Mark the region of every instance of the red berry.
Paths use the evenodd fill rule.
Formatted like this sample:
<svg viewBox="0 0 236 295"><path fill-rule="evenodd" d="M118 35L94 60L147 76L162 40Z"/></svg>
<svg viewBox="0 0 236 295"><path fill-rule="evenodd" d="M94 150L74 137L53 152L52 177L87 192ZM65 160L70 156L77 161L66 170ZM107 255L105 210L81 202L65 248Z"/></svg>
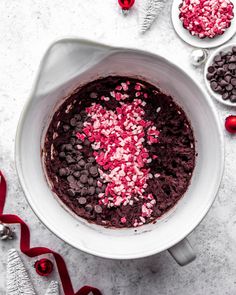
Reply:
<svg viewBox="0 0 236 295"><path fill-rule="evenodd" d="M228 116L225 121L225 127L228 132L232 134L236 134L236 116L230 115L232 116Z"/></svg>
<svg viewBox="0 0 236 295"><path fill-rule="evenodd" d="M118 0L118 2L120 6L123 10L129 10L134 4L135 0Z"/></svg>

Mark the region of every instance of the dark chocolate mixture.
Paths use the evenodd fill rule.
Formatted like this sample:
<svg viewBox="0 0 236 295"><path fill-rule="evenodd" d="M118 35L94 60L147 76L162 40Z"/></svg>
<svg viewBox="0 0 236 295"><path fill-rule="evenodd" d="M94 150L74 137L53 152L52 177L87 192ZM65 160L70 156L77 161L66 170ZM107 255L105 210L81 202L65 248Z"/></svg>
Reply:
<svg viewBox="0 0 236 295"><path fill-rule="evenodd" d="M164 94L154 86L141 80L127 77L114 77L110 76L90 83L79 89L65 101L55 113L46 134L44 152L44 161L48 178L52 189L67 206L78 215L97 224L110 227L131 227L152 222L173 207L185 192L189 185L195 163L195 148L193 132L189 122L183 110L175 103L171 97ZM152 215L145 218L145 222L141 222L143 199L134 199L132 204L108 207L99 201L98 194L105 192L107 184L100 178L99 169L104 169L96 161L91 143L86 137L83 141L76 136L77 132L82 133L85 121L91 121L86 112L86 108L95 102L100 104L108 110L115 110L121 103L109 94L120 84L129 81L129 89L118 91L122 94L127 94L127 98L122 102L129 103L137 97L147 103L143 108L145 112L145 120L152 121L160 133L157 144L148 144L145 137L144 145L152 159L150 163L145 164L145 168L149 168L153 177L147 180L146 194L152 194L156 202L152 209ZM137 91L137 83L143 85L142 91ZM101 96L110 97L109 101L101 100Z"/></svg>

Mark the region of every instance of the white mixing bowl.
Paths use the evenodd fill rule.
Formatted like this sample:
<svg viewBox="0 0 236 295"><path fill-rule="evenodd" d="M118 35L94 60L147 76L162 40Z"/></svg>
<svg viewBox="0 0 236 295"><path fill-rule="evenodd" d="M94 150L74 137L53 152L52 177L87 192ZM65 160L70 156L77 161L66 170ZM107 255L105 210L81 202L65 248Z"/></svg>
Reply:
<svg viewBox="0 0 236 295"><path fill-rule="evenodd" d="M215 108L211 100L206 93L191 77L178 67L160 56L137 50L121 48L115 48L83 40L66 39L54 43L48 50L41 64L36 84L30 97L26 104L19 123L16 140L16 165L20 180L27 199L35 213L48 228L63 240L75 247L89 253L107 258L122 259L138 258L154 254L170 248L170 252L181 265L186 264L194 258L194 254L185 238L200 222L211 206L218 190L222 175L224 158L222 133ZM122 75L139 77L161 88L163 92L170 94L186 113L192 125L195 136L197 153L196 164L191 183L186 193L173 209L154 224L148 224L135 229L111 229L92 224L80 218L76 217L63 206L51 191L46 181L43 169L41 155L44 135L54 111L63 100L77 87L95 79L110 75Z"/></svg>

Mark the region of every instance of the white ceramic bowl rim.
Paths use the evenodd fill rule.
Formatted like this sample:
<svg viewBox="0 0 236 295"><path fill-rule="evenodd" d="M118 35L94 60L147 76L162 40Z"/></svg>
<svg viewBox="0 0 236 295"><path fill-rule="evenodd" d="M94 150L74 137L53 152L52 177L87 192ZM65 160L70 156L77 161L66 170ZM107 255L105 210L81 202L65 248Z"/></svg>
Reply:
<svg viewBox="0 0 236 295"><path fill-rule="evenodd" d="M120 259L130 259L139 258L152 255L165 250L176 244L182 240L193 231L196 226L200 223L207 213L215 199L220 183L223 174L224 160L224 143L223 136L220 124L218 119L218 115L214 105L212 101L206 93L206 92L199 84L198 87L200 91L201 91L205 98L212 112L214 118L217 123L215 127L219 135L219 144L221 152L220 159L219 157L220 168L217 174L217 179L218 181L213 190L210 196L208 196L208 201L205 207L198 216L192 224L191 227L187 227L185 231L182 231L180 235L176 238L172 239L169 243L155 251L155 249L152 251L145 251L145 249L142 253L138 253L131 254L127 257L121 257L118 255L108 255L105 253L99 253L95 251L88 250L87 248L82 245L78 246L76 243L72 243L66 239L63 239L72 246L81 250L88 253L99 256L107 258ZM27 187L25 183L25 179L22 170L20 160L20 139L22 134L23 124L23 120L30 106L31 99L34 94L33 90L25 105L20 118L17 130L15 145L15 156L16 166L19 178L21 184L27 200L35 214L37 215L43 224L47 227L56 235L60 238L62 238L61 233L56 230L52 224L48 224L47 219L40 215L37 208L33 203L31 194ZM85 44L91 44L97 46L106 48L110 50L123 51L133 51L137 52L141 54L147 54L151 57L155 58L157 55L144 51L136 49L128 48L118 48L84 40L72 38L73 39L68 38L68 39L59 40L52 44L47 51L40 65L35 85L39 81L42 68L44 63L52 48L58 43L75 42L82 42ZM183 73L187 76L187 73L172 62L158 55L158 59L168 62L173 68L175 68ZM188 75L192 82L192 83L196 84L194 80Z"/></svg>

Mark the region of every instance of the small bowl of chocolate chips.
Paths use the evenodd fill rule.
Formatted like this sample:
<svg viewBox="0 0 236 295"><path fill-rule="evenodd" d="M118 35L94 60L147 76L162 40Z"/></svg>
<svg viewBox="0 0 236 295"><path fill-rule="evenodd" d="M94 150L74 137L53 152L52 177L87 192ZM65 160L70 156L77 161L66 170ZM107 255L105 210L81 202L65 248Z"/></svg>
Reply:
<svg viewBox="0 0 236 295"><path fill-rule="evenodd" d="M205 66L204 77L207 88L211 95L220 102L230 106L236 106L236 44L229 44L224 46L223 46L216 50L210 57L207 62Z"/></svg>

